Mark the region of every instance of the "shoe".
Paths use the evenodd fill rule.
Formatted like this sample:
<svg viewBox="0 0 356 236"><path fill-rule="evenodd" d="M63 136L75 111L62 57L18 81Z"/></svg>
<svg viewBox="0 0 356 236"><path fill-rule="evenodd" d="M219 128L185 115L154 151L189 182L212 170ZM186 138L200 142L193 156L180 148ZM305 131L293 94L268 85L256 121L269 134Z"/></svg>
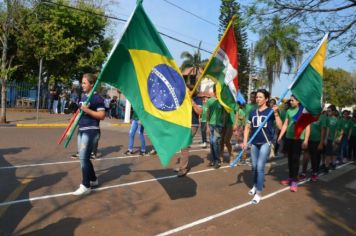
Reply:
<svg viewBox="0 0 356 236"><path fill-rule="evenodd" d="M219 169L221 165L219 162L216 162L214 165L215 170L216 169Z"/></svg>
<svg viewBox="0 0 356 236"><path fill-rule="evenodd" d="M252 196L256 194L256 188L254 185L253 188L250 189L248 193L248 194Z"/></svg>
<svg viewBox="0 0 356 236"><path fill-rule="evenodd" d="M204 141L201 145L202 148L207 148L207 143L205 142Z"/></svg>
<svg viewBox="0 0 356 236"><path fill-rule="evenodd" d="M336 170L336 164L331 164L331 168L332 170Z"/></svg>
<svg viewBox="0 0 356 236"><path fill-rule="evenodd" d="M157 153L155 149L153 149L148 153L151 155L156 155Z"/></svg>
<svg viewBox="0 0 356 236"><path fill-rule="evenodd" d="M329 167L325 167L323 171L325 173L323 174L328 174L329 172Z"/></svg>
<svg viewBox="0 0 356 236"><path fill-rule="evenodd" d="M297 192L298 191L298 187L297 182L293 181L292 180L290 187L290 191L293 192Z"/></svg>
<svg viewBox="0 0 356 236"><path fill-rule="evenodd" d="M190 167L185 168L187 169L179 170L177 176L178 177L182 177L186 175L188 175L186 174L190 171Z"/></svg>
<svg viewBox="0 0 356 236"><path fill-rule="evenodd" d="M140 150L139 155L143 156L148 154L149 153L145 151L141 151Z"/></svg>
<svg viewBox="0 0 356 236"><path fill-rule="evenodd" d="M288 179L280 181L280 184L284 186L290 186L291 182L291 180L289 177Z"/></svg>
<svg viewBox="0 0 356 236"><path fill-rule="evenodd" d="M73 195L77 196L89 194L91 192L91 188L88 188L86 187L82 184L81 183L79 187L75 192L74 190Z"/></svg>
<svg viewBox="0 0 356 236"><path fill-rule="evenodd" d="M97 157L97 155L92 152L90 158L90 159L94 159L94 161Z"/></svg>
<svg viewBox="0 0 356 236"><path fill-rule="evenodd" d="M97 187L99 184L98 178L96 181L90 181L90 186L93 187Z"/></svg>
<svg viewBox="0 0 356 236"><path fill-rule="evenodd" d="M311 179L312 182L316 182L318 178L318 175L316 174L312 174Z"/></svg>
<svg viewBox="0 0 356 236"><path fill-rule="evenodd" d="M253 204L258 204L260 202L261 198L260 194L255 194L254 197L251 202Z"/></svg>
<svg viewBox="0 0 356 236"><path fill-rule="evenodd" d="M80 158L79 157L79 153L76 153L72 155L71 158L76 159Z"/></svg>
<svg viewBox="0 0 356 236"><path fill-rule="evenodd" d="M206 166L208 167L210 167L214 166L214 162L210 161L208 165Z"/></svg>
<svg viewBox="0 0 356 236"><path fill-rule="evenodd" d="M175 172L179 172L181 170L179 169L181 168L177 167L172 170Z"/></svg>
<svg viewBox="0 0 356 236"><path fill-rule="evenodd" d="M306 178L306 174L305 173L301 173L298 178L299 181L304 181Z"/></svg>
<svg viewBox="0 0 356 236"><path fill-rule="evenodd" d="M128 150L123 154L128 155L133 155L134 154L133 151Z"/></svg>
<svg viewBox="0 0 356 236"><path fill-rule="evenodd" d="M242 166L242 165L246 165L246 161L244 160L240 160L237 164L237 165Z"/></svg>

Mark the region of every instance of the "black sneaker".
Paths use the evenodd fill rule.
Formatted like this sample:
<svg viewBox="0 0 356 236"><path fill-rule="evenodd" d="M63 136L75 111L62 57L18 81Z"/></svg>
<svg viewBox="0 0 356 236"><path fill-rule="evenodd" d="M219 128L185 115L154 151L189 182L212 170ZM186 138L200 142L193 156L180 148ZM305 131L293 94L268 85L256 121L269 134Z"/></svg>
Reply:
<svg viewBox="0 0 356 236"><path fill-rule="evenodd" d="M123 154L128 155L133 155L134 154L133 151L128 150Z"/></svg>
<svg viewBox="0 0 356 236"><path fill-rule="evenodd" d="M90 158L90 159L94 159L94 161L97 157L97 155L92 152Z"/></svg>
<svg viewBox="0 0 356 236"><path fill-rule="evenodd" d="M80 158L79 157L79 153L76 153L72 155L71 158L76 159Z"/></svg>
<svg viewBox="0 0 356 236"><path fill-rule="evenodd" d="M221 165L219 162L216 162L214 165L215 170L216 169L219 169Z"/></svg>
<svg viewBox="0 0 356 236"><path fill-rule="evenodd" d="M145 151L141 151L140 150L139 155L143 156L148 154L149 153Z"/></svg>

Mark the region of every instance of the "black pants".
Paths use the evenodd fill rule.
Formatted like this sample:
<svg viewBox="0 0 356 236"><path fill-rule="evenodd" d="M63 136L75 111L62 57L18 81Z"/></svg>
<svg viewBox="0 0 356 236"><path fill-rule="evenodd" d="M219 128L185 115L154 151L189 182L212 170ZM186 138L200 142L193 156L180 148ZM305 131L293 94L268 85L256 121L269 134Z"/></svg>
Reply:
<svg viewBox="0 0 356 236"><path fill-rule="evenodd" d="M284 141L286 141L288 158L289 178L294 179L292 180L297 181L298 177L301 151L301 144L302 142L299 138L298 140L292 139L288 139L288 138Z"/></svg>
<svg viewBox="0 0 356 236"><path fill-rule="evenodd" d="M348 153L348 157L351 159L349 160L354 160L355 162L356 158L356 136L351 136L349 142L348 147L349 145Z"/></svg>
<svg viewBox="0 0 356 236"><path fill-rule="evenodd" d="M320 162L321 156L321 152L322 151L318 150L318 146L320 142L318 141L309 141L308 144L308 151L310 158L311 162L312 170L313 173L317 173L319 169Z"/></svg>

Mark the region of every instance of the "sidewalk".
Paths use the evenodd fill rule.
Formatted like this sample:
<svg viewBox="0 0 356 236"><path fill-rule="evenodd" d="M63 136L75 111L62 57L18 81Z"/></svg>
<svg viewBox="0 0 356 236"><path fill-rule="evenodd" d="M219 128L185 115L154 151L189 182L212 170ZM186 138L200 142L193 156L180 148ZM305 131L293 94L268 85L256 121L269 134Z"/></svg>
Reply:
<svg viewBox="0 0 356 236"><path fill-rule="evenodd" d="M0 124L0 127L66 127L69 121L73 114L50 114L46 112L39 112L37 121L37 112L32 112L22 111L24 112L16 111L10 111L6 113L7 124ZM116 118L110 119L106 118L105 120L100 123L105 126L119 127L124 126L129 126L129 124L122 121L124 120L114 119Z"/></svg>

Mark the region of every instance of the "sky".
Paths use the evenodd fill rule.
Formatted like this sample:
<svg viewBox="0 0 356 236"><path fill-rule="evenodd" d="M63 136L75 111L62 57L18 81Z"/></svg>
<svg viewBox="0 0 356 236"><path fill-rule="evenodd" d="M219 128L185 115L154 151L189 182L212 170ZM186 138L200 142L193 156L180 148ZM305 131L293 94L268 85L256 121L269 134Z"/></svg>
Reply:
<svg viewBox="0 0 356 236"><path fill-rule="evenodd" d="M168 0L168 1L181 7L188 11L193 13L206 20L206 21L200 19L175 7L163 0L143 0L143 6L146 12L158 31L169 35L181 40L197 46L202 40L202 48L212 52L218 43L218 36L220 8L221 0ZM128 19L134 9L136 4L136 0L116 0L117 4L112 5L109 10L108 14L117 17L124 19ZM196 49L163 36L161 37L166 44L176 62L180 66L182 62L180 56L183 51L188 51L192 54ZM341 68L351 72L356 70L356 66L352 61L348 61L346 55L340 55L326 60L326 66L333 68ZM280 79L274 85L272 91L272 96L279 96L285 91L292 80L292 75L288 76L282 75ZM115 21L117 22L111 26L111 33L114 38L119 38L123 31L124 27L124 23ZM248 31L248 36L247 45L250 45L258 40L258 35ZM211 54L202 52L202 59L209 58ZM238 1L244 5L249 2L248 0ZM256 60L255 65L259 67L264 67ZM305 56L309 55L312 52L305 52Z"/></svg>

